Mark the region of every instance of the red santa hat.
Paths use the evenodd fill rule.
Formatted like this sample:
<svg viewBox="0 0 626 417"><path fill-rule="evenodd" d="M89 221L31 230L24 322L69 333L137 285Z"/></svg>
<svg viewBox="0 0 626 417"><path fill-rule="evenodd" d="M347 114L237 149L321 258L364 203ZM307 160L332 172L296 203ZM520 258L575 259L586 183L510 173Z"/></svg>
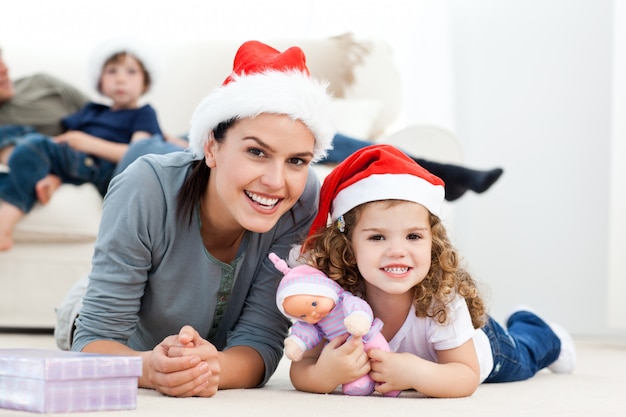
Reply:
<svg viewBox="0 0 626 417"><path fill-rule="evenodd" d="M409 201L421 204L433 214L439 215L441 206L444 199L444 182L439 178L422 167L404 153L391 145L378 144L363 148L351 155L333 169L325 179L320 192L319 212L314 220L310 230L310 234L327 225L328 217L334 222L341 216L360 204L375 201L392 199Z"/></svg>
<svg viewBox="0 0 626 417"><path fill-rule="evenodd" d="M91 84L95 90L99 92L99 84L102 72L105 62L115 55L121 53L126 53L133 56L142 63L144 70L150 74L150 84L149 89L153 87L157 79L160 65L157 54L153 48L137 39L124 37L117 37L108 39L98 44L91 52L88 62L88 76Z"/></svg>
<svg viewBox="0 0 626 417"><path fill-rule="evenodd" d="M328 83L316 80L310 76L303 51L298 47L292 47L281 53L272 47L257 41L249 41L241 45L235 56L233 70L220 87L203 99L194 112L189 133L190 147L196 157L203 156L204 146L211 131L220 123L235 118L254 117L263 113L284 114L301 121L309 128L315 137L314 162L323 158L331 147L335 130L332 124L331 97L326 91Z"/></svg>

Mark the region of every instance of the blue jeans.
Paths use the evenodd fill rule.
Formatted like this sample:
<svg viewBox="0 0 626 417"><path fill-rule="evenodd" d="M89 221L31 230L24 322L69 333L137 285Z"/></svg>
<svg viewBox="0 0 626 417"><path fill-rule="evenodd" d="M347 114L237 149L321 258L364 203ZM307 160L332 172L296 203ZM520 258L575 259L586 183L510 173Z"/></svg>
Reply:
<svg viewBox="0 0 626 417"><path fill-rule="evenodd" d="M131 145L116 169L116 174L122 171L136 159L142 155L151 154L163 154L183 149L168 142L152 137L146 140L137 141ZM340 163L353 153L360 149L373 144L373 142L353 138L337 133L333 139L333 149L329 150L326 158L318 162L320 163ZM428 162L418 158L412 158L421 164L427 164Z"/></svg>
<svg viewBox="0 0 626 417"><path fill-rule="evenodd" d="M340 163L353 153L360 149L373 144L373 142L351 138L338 133L333 137L333 148L328 151L327 157L320 161L319 163Z"/></svg>
<svg viewBox="0 0 626 417"><path fill-rule="evenodd" d="M35 133L35 129L30 126L24 125L2 125L0 128L0 149L11 145L15 145L26 135L31 133Z"/></svg>
<svg viewBox="0 0 626 417"><path fill-rule="evenodd" d="M184 150L184 149L164 140L161 135L154 135L149 138L137 141L130 144L127 150L115 169L113 175L115 176L127 168L130 164L143 155L152 154L166 154L171 152Z"/></svg>
<svg viewBox="0 0 626 417"><path fill-rule="evenodd" d="M526 311L518 311L509 317L506 330L490 317L483 329L490 341L494 363L493 370L484 382L489 383L518 381L527 379L533 376L540 370L552 364L559 357L561 346L560 340L547 324L534 313Z"/></svg>
<svg viewBox="0 0 626 417"><path fill-rule="evenodd" d="M349 156L355 152L374 143L366 140L357 139L336 133L333 139L333 149L329 150L326 158L318 162L321 163L339 163L343 161ZM443 164L423 159L407 153L408 156L430 172L442 178L446 184L455 182L450 176L454 171L465 168L455 166L450 164Z"/></svg>
<svg viewBox="0 0 626 417"><path fill-rule="evenodd" d="M37 182L49 174L54 174L60 177L63 183L69 183L79 185L85 183L91 183L95 185L101 194L105 194L116 164L74 150L65 144L57 144L48 137L37 133L24 135L16 145L8 161L10 174L0 177L0 199L10 203L26 213L31 210L36 201L35 187Z"/></svg>

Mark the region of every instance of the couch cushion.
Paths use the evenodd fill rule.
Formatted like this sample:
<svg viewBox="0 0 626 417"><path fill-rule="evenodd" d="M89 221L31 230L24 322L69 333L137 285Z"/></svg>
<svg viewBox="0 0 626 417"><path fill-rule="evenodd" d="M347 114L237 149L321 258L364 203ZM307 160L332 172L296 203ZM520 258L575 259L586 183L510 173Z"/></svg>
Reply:
<svg viewBox="0 0 626 417"><path fill-rule="evenodd" d="M89 184L78 186L63 184L55 193L47 205L36 204L32 211L17 225L14 236L16 242L74 242L95 241L102 211L102 198L93 185Z"/></svg>
<svg viewBox="0 0 626 417"><path fill-rule="evenodd" d="M338 98L368 98L381 100L384 105L373 127L377 137L399 117L402 104L401 82L388 43L380 39L359 39L349 32L337 36L321 38L298 38L260 39L281 50L296 44L303 49L307 57L307 64L313 76L329 80L329 90ZM184 134L189 131L189 122L196 106L208 93L221 84L231 71L233 58L237 49L245 39L223 39L219 40L192 40L164 42L158 46L161 70L158 82L143 99L155 107L163 131L175 135ZM68 81L97 100L102 99L93 90L86 75L85 66L90 49L73 48L70 53L64 54L60 51L41 50L36 44L14 46L3 44L3 50L10 58L12 74L16 78L36 72L45 72Z"/></svg>
<svg viewBox="0 0 626 417"><path fill-rule="evenodd" d="M374 125L380 114L382 107L382 101L374 99L334 99L332 105L332 109L335 127L337 131L344 135L360 139L374 139Z"/></svg>

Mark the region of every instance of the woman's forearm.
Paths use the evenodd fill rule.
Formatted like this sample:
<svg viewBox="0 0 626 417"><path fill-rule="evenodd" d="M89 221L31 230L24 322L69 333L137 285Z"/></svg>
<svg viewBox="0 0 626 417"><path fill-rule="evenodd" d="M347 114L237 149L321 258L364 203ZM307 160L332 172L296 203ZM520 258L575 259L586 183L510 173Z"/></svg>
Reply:
<svg viewBox="0 0 626 417"><path fill-rule="evenodd" d="M265 365L261 356L255 349L245 346L236 346L219 353L219 359L221 370L219 382L219 389L253 388L259 385L263 380L265 372Z"/></svg>

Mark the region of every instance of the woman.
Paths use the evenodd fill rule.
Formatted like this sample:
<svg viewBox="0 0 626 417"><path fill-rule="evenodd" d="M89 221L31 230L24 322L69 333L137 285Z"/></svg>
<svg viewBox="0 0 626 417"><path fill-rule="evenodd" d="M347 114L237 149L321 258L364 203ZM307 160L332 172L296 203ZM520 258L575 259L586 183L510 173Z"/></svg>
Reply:
<svg viewBox="0 0 626 417"><path fill-rule="evenodd" d="M190 151L143 157L114 179L107 194L87 290L77 319L72 346L75 351L142 356L144 369L138 384L171 396L213 396L218 389L255 387L265 384L278 365L289 323L275 306L274 297L280 277L266 255L272 251L285 258L291 245L305 236L316 213L319 184L315 176L309 174L309 164L324 157L334 135L325 85L310 78L302 51L295 46L282 53L258 41L245 42L236 53L233 71L221 87L202 100L191 120Z"/></svg>

